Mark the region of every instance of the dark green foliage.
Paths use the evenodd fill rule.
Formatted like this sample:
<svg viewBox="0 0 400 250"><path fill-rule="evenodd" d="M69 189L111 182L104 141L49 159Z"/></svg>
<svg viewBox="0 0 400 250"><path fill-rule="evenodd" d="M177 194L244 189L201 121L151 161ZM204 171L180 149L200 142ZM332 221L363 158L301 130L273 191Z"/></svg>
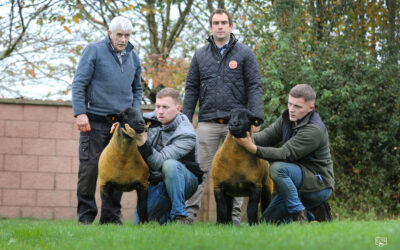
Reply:
<svg viewBox="0 0 400 250"><path fill-rule="evenodd" d="M310 84L317 92L317 109L328 128L336 178L336 187L331 202L335 211L339 211L351 215L362 213L388 217L400 214L400 81L399 32L391 32L400 29L399 12L394 12L396 17L390 24L390 9L379 16L367 16L373 10L371 6L357 7L359 12L365 14L365 20L356 20L347 4L329 5L330 1L315 1L322 5L312 6L313 1L308 2L296 1L276 1L269 11L252 19L254 29L240 31L246 34L247 41L254 49L258 59L263 81L265 126L273 122L286 107L288 91L295 85L301 83ZM376 33L369 33L364 30L374 30ZM343 216L338 212L335 216ZM341 31L341 27L348 28Z"/></svg>

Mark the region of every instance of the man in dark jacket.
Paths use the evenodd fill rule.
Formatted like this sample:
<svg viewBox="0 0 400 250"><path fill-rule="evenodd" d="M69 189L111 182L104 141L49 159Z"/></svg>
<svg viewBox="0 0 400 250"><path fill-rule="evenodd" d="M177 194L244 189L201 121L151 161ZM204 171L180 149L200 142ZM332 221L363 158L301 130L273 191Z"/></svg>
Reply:
<svg viewBox="0 0 400 250"><path fill-rule="evenodd" d="M186 220L188 215L186 211L185 201L193 195L202 179L202 172L199 167L198 152L198 145L197 136L192 125L186 116L180 112L181 106L181 99L178 92L171 88L165 88L157 93L156 100L156 108L155 112L144 114L144 116L150 119L156 119L163 124L159 127L149 128L148 133L143 133L135 138L138 146L139 151L149 166L152 172L150 179L150 184L148 198L148 212L149 220L162 223L171 220L182 224L191 223ZM135 212L135 224L139 222L137 212Z"/></svg>
<svg viewBox="0 0 400 250"><path fill-rule="evenodd" d="M198 126L200 166L205 173L202 183L195 194L186 204L190 220L194 220L200 208L202 196L206 185L209 171L211 167L212 160L218 148L220 141L226 137L228 130L229 113L234 108L248 108L257 116L262 116L262 94L261 81L257 61L251 49L239 42L232 33L233 28L232 19L228 12L223 9L216 9L209 18L211 36L207 39L209 43L196 51L193 57L187 77L183 111L191 121L198 101L199 101L199 121ZM232 214L233 221L236 225L240 223L240 215L243 198L235 198Z"/></svg>
<svg viewBox="0 0 400 250"><path fill-rule="evenodd" d="M333 166L330 154L328 132L314 106L316 95L313 89L308 84L298 84L290 90L288 101L288 109L269 127L254 135L254 143L248 133L246 138L235 138L236 141L258 157L271 161L270 175L273 180L278 193L273 199L268 208L263 212L262 219L268 222L285 222L290 220L303 222L313 219L323 221L331 219L329 208L327 201L331 194L334 187L334 179ZM272 147L280 143L281 147ZM312 212L307 214L307 209Z"/></svg>
<svg viewBox="0 0 400 250"><path fill-rule="evenodd" d="M83 51L72 85L72 102L78 130L80 131L79 152L79 166L77 196L78 200L77 212L80 224L88 224L92 223L98 212L95 200L95 194L98 171L98 161L100 154L111 138L110 130L112 121L106 120L106 115L115 114L130 106L140 107L142 94L141 81L141 68L138 56L129 40L130 34L133 28L129 20L122 17L115 17L110 24L110 29L105 39L89 44ZM121 207L120 203L122 192L111 191L107 196L102 196L102 205L100 223L120 223Z"/></svg>

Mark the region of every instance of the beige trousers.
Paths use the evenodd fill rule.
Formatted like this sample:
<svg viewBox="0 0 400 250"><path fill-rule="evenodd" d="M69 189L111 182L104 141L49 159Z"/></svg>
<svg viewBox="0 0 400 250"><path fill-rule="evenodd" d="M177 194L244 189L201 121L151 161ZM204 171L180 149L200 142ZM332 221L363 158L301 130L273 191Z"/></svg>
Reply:
<svg viewBox="0 0 400 250"><path fill-rule="evenodd" d="M188 219L194 221L196 218L201 205L203 194L207 184L207 181L211 168L212 161L216 152L218 148L221 143L225 138L228 132L228 124L221 124L210 122L199 122L197 130L199 141L199 153L200 167L204 173L203 178L203 182L199 185L197 190L193 196L188 200L186 202L186 210L189 215ZM240 222L241 207L243 202L243 197L235 197L233 200L232 219Z"/></svg>

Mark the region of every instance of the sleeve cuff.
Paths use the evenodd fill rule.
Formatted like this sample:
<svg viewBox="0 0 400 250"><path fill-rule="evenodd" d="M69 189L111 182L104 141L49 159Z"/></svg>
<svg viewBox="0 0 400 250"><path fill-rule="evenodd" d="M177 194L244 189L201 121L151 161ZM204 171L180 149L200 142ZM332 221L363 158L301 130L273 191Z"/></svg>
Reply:
<svg viewBox="0 0 400 250"><path fill-rule="evenodd" d="M147 159L151 154L152 156L153 150L153 149L149 142L147 140L142 146L138 146L138 150L144 159Z"/></svg>

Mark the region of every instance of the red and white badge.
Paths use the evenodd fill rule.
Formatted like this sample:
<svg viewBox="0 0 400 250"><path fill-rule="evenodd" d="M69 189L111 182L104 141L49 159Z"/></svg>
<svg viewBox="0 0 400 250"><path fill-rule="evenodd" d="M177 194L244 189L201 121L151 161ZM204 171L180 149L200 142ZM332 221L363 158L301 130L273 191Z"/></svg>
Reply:
<svg viewBox="0 0 400 250"><path fill-rule="evenodd" d="M229 67L232 69L236 69L238 65L237 61L233 60L229 62Z"/></svg>

